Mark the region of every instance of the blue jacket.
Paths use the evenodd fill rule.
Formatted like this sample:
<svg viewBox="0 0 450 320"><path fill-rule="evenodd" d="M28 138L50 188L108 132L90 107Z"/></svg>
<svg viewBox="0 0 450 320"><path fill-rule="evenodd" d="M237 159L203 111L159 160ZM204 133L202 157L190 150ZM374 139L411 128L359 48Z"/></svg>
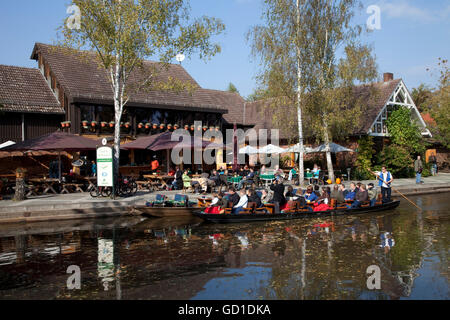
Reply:
<svg viewBox="0 0 450 320"><path fill-rule="evenodd" d="M379 186L382 187L383 183L383 174L381 171L379 175L380 179L378 179L379 183ZM390 181L392 178L391 174L389 173L391 172L387 172L387 180L385 181ZM387 187L391 187L391 183L387 184L389 186Z"/></svg>
<svg viewBox="0 0 450 320"><path fill-rule="evenodd" d="M345 200L354 200L356 195L356 188L355 191L348 191L347 195L345 196Z"/></svg>
<svg viewBox="0 0 450 320"><path fill-rule="evenodd" d="M313 192L312 194L308 196L305 194L304 196L305 200L310 201L314 201L318 199L317 195Z"/></svg>

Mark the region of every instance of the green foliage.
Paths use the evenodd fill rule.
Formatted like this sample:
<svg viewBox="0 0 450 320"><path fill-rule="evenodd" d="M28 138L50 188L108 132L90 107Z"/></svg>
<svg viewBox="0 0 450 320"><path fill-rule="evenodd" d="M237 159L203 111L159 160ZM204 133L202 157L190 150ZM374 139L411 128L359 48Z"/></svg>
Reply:
<svg viewBox="0 0 450 320"><path fill-rule="evenodd" d="M414 169L411 155L408 149L402 146L394 144L385 147L379 155L377 159L377 162L384 165L392 172L395 177L399 177L408 178L414 177Z"/></svg>
<svg viewBox="0 0 450 320"><path fill-rule="evenodd" d="M429 101L432 96L432 92L430 88L424 84L420 84L418 88L413 88L411 94L414 103L419 110L421 112L428 111L429 107Z"/></svg>
<svg viewBox="0 0 450 320"><path fill-rule="evenodd" d="M372 164L373 156L375 153L373 146L374 146L373 137L369 136L366 136L361 138L358 142L358 153L356 163L357 168L356 169L356 175L358 180L370 180L373 176L369 171L369 169L372 169Z"/></svg>
<svg viewBox="0 0 450 320"><path fill-rule="evenodd" d="M440 73L439 87L429 101L431 105L431 114L437 126L431 128L432 134L433 132L435 138L446 147L450 149L450 74L449 69L447 65L448 61L443 59L439 59Z"/></svg>
<svg viewBox="0 0 450 320"><path fill-rule="evenodd" d="M235 85L233 83L229 83L227 90L228 92L237 93L239 94L239 92Z"/></svg>
<svg viewBox="0 0 450 320"><path fill-rule="evenodd" d="M389 116L387 120L387 126L389 134L391 138L391 142L395 145L401 146L406 150L412 155L417 154L423 154L425 151L425 145L421 133L419 126L412 120L411 115L411 111L405 107L399 107L392 112Z"/></svg>

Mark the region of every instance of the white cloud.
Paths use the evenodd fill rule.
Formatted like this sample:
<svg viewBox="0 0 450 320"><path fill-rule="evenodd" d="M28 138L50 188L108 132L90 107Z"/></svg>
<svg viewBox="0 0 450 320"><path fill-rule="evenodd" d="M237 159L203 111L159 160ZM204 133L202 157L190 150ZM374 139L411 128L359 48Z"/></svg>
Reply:
<svg viewBox="0 0 450 320"><path fill-rule="evenodd" d="M435 22L447 18L450 14L450 5L437 12L433 12L427 9L418 7L411 4L405 0L398 0L396 1L382 1L377 4L381 8L381 12L389 18L405 18L410 19L416 22Z"/></svg>

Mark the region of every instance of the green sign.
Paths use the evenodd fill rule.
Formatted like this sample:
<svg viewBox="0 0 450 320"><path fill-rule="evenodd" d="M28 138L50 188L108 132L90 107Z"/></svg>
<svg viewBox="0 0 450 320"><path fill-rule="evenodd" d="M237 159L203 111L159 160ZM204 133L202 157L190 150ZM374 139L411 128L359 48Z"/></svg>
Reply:
<svg viewBox="0 0 450 320"><path fill-rule="evenodd" d="M114 176L113 169L113 148L106 146L104 146L97 149L97 185L100 187L113 187Z"/></svg>

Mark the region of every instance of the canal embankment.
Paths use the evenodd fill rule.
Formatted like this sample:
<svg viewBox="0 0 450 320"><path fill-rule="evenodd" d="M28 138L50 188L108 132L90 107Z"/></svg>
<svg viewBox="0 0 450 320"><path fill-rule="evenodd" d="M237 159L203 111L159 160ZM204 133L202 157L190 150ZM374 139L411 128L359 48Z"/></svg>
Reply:
<svg viewBox="0 0 450 320"><path fill-rule="evenodd" d="M16 202L9 200L0 201L0 223L24 223L63 220L116 217L139 214L133 208L145 205L146 201L154 199L156 193L143 192L139 192L136 196L132 197L116 199L116 200L101 198L93 198L88 194L82 193L63 195L49 195L38 197L34 197L21 202ZM437 176L424 178L424 184L416 184L414 179L398 179L394 181L394 189L392 193L393 197L400 197L398 191L407 196L433 194L450 192L450 173L443 173ZM159 192L171 198L180 191ZM194 201L200 196L188 193L189 198ZM362 183L367 184L374 181L362 181ZM350 182L344 182L348 188Z"/></svg>

